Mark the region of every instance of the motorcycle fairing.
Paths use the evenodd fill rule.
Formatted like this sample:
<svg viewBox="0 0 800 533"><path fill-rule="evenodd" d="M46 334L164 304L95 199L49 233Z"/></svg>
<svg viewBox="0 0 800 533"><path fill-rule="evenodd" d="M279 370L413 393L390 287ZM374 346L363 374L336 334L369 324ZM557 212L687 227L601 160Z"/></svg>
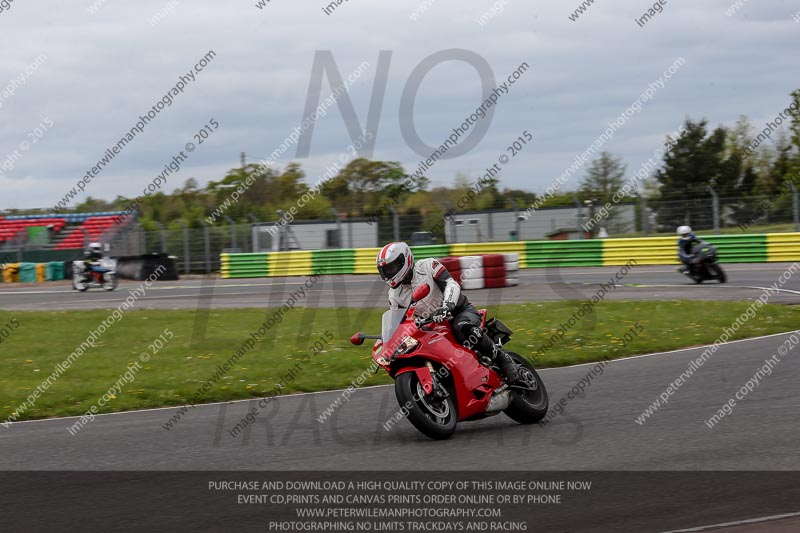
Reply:
<svg viewBox="0 0 800 533"><path fill-rule="evenodd" d="M380 363L379 358L389 358L391 354L386 353L386 344L397 345L404 336L411 336L420 342L419 346L410 353L398 356L387 365L383 365L394 379L401 372L426 368L427 373L421 374L426 378L431 375L424 361L430 361L446 367L453 375L453 382L457 398L459 420L464 420L473 416L483 414L491 398L491 391L501 386L501 379L495 372L480 364L475 354L456 341L448 324L437 324L429 330L419 330L411 319L406 319L400 323L394 331L389 343L384 342L382 353L373 352L373 357ZM427 342L437 337L443 337L446 342L436 342L431 345Z"/></svg>

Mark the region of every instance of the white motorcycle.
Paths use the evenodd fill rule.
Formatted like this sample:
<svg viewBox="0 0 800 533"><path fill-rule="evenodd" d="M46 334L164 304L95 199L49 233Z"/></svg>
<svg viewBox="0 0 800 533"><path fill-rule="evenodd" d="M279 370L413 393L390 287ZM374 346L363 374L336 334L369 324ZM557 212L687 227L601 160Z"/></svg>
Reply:
<svg viewBox="0 0 800 533"><path fill-rule="evenodd" d="M116 262L108 258L102 258L97 266L90 266L87 271L87 264L83 261L77 261L73 262L73 289L83 292L90 288L102 288L107 291L112 291L117 287Z"/></svg>

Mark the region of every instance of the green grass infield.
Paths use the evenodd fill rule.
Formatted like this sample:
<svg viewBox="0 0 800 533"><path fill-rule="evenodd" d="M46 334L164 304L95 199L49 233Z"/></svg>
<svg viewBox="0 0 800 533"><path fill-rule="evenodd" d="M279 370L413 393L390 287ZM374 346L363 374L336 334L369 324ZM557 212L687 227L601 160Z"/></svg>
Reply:
<svg viewBox="0 0 800 533"><path fill-rule="evenodd" d="M370 341L359 347L348 344L349 335L357 330L379 333L381 309L294 309L284 312L279 323L269 322L277 310L251 309L174 310L136 310L128 312L100 333L99 326L110 315L108 310L56 312L0 312L0 422L82 414L94 407L96 413L261 397L274 391L283 394L346 388L371 365ZM670 301L604 301L579 314L583 302L565 301L506 305L489 308L490 316L497 316L515 332L506 348L533 359L539 368L590 362L714 343L723 331L739 319L740 325L729 340L790 331L800 323L800 307L768 305L758 308L750 302ZM363 385L388 384L391 379L382 371L367 378ZM259 340L253 335L266 321L271 325ZM94 330L95 334L91 347L86 341Z"/></svg>

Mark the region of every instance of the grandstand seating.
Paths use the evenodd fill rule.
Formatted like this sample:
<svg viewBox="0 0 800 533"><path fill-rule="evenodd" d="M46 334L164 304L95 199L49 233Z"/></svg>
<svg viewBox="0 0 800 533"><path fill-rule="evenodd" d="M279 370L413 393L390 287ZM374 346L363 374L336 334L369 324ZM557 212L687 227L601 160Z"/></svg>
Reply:
<svg viewBox="0 0 800 533"><path fill-rule="evenodd" d="M19 233L25 230L29 227L45 226L52 225L56 233L60 232L67 223L63 217L49 216L36 216L36 218L20 218L15 216L13 217L0 217L0 243L10 240Z"/></svg>
<svg viewBox="0 0 800 533"><path fill-rule="evenodd" d="M88 216L78 228L74 229L63 239L56 245L55 249L71 249L84 247L84 233L81 228L85 229L89 234L91 240L97 240L109 229L115 226L115 220L119 213L112 214L103 214Z"/></svg>
<svg viewBox="0 0 800 533"><path fill-rule="evenodd" d="M98 213L74 213L62 215L55 214L37 215L14 215L4 217L0 216L0 243L10 240L28 227L47 226L52 225L56 237L54 249L82 249L84 245L84 233L81 228L87 230L91 240L98 240L108 229L115 227L115 218L124 212L100 212Z"/></svg>

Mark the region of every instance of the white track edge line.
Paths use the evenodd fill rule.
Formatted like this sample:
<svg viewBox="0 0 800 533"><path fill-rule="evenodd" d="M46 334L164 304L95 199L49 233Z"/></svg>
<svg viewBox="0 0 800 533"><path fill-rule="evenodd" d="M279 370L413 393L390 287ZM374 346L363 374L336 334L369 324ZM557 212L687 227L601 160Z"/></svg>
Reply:
<svg viewBox="0 0 800 533"><path fill-rule="evenodd" d="M726 527L764 522L800 516L800 512L794 512L777 515L773 515L756 518L709 525L692 528L676 530L672 530L664 533L685 533L705 531Z"/></svg>

